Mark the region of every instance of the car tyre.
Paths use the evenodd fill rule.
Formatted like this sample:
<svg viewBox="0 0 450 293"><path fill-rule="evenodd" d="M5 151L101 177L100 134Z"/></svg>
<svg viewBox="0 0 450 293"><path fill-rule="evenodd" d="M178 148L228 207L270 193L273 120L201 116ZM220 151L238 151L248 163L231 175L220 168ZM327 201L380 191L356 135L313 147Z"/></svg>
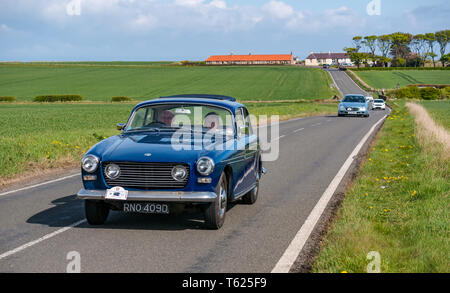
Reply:
<svg viewBox="0 0 450 293"><path fill-rule="evenodd" d="M85 215L87 220L90 225L100 225L104 224L109 214L110 208L104 203L100 201L86 200L85 201Z"/></svg>
<svg viewBox="0 0 450 293"><path fill-rule="evenodd" d="M217 230L221 228L224 224L227 207L228 195L228 188L227 179L225 173L222 173L219 182L216 192L218 196L217 200L209 204L206 208L204 213L205 219L205 224L207 228Z"/></svg>
<svg viewBox="0 0 450 293"><path fill-rule="evenodd" d="M251 205L255 203L256 202L258 198L259 188L259 183L261 174L260 169L260 162L258 161L256 170L257 169L258 170L257 175L256 182L256 186L250 191L242 197L242 202L245 204Z"/></svg>

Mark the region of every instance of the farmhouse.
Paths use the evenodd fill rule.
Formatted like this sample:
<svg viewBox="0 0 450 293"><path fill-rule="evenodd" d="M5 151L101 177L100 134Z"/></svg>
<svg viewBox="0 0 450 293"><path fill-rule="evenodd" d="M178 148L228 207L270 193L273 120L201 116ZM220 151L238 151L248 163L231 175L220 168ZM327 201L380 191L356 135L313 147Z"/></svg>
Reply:
<svg viewBox="0 0 450 293"><path fill-rule="evenodd" d="M232 54L228 55L215 55L211 56L206 60L206 64L211 65L261 65L292 64L296 64L292 54L272 55L252 55L251 53L247 55L236 55Z"/></svg>
<svg viewBox="0 0 450 293"><path fill-rule="evenodd" d="M340 64L344 63L351 64L352 62L350 59L349 55L345 53L331 53L331 50L327 53L313 53L312 50L310 54L305 60L305 66L319 66L325 64Z"/></svg>

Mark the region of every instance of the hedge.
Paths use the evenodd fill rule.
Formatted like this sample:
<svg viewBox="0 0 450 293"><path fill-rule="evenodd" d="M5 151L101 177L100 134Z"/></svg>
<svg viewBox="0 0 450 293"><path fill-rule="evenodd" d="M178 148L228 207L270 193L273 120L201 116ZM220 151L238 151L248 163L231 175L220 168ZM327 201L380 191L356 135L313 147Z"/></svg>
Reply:
<svg viewBox="0 0 450 293"><path fill-rule="evenodd" d="M132 99L128 97L124 96L115 96L117 97L112 97L112 102L120 102L131 101Z"/></svg>
<svg viewBox="0 0 450 293"><path fill-rule="evenodd" d="M0 96L0 102L13 102L17 100L15 97L11 96Z"/></svg>
<svg viewBox="0 0 450 293"><path fill-rule="evenodd" d="M398 99L414 99L433 100L444 99L448 98L449 92L449 88L439 89L430 87L426 88L420 88L412 86L411 87L407 87L396 90L389 91L387 95L394 97Z"/></svg>
<svg viewBox="0 0 450 293"><path fill-rule="evenodd" d="M43 96L38 96L34 98L34 101L37 102L62 102L79 101L83 100L83 97L80 95L41 95Z"/></svg>
<svg viewBox="0 0 450 293"><path fill-rule="evenodd" d="M431 67L360 67L359 69L357 68L353 68L350 70L355 71L386 71L405 70L450 70L450 67L435 67L437 68Z"/></svg>

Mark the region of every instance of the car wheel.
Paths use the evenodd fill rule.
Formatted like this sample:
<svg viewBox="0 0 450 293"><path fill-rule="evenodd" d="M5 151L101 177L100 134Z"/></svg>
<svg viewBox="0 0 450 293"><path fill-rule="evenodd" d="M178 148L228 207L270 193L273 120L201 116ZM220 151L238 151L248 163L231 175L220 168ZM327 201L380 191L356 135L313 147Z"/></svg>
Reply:
<svg viewBox="0 0 450 293"><path fill-rule="evenodd" d="M209 204L205 211L205 223L208 228L217 230L221 228L224 224L227 207L228 193L228 186L226 177L224 172L222 174L216 192L218 196L217 200Z"/></svg>
<svg viewBox="0 0 450 293"><path fill-rule="evenodd" d="M100 201L86 200L85 201L85 215L87 220L90 225L99 225L103 224L106 220L109 214L109 207L104 203Z"/></svg>
<svg viewBox="0 0 450 293"><path fill-rule="evenodd" d="M259 160L258 162L257 169L258 171L256 177L256 186L249 192L242 197L242 202L245 204L249 204L249 205L253 204L257 201L259 190L259 182L261 174L259 167Z"/></svg>

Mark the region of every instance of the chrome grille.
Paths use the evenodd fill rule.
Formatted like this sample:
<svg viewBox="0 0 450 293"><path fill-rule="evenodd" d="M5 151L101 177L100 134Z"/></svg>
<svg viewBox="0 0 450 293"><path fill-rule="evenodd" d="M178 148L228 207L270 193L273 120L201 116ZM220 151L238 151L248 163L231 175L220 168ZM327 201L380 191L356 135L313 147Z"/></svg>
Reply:
<svg viewBox="0 0 450 293"><path fill-rule="evenodd" d="M156 189L183 189L186 185L189 179L189 165L180 163L153 163L155 162L147 163L125 162L105 162L103 165L103 171L105 175L105 169L108 164L113 163L119 166L121 171L119 178L112 180L105 176L104 177L108 185L112 187L119 186L126 188L141 189L147 190ZM181 165L186 167L188 174L183 181L176 181L171 174L172 168L177 165Z"/></svg>

